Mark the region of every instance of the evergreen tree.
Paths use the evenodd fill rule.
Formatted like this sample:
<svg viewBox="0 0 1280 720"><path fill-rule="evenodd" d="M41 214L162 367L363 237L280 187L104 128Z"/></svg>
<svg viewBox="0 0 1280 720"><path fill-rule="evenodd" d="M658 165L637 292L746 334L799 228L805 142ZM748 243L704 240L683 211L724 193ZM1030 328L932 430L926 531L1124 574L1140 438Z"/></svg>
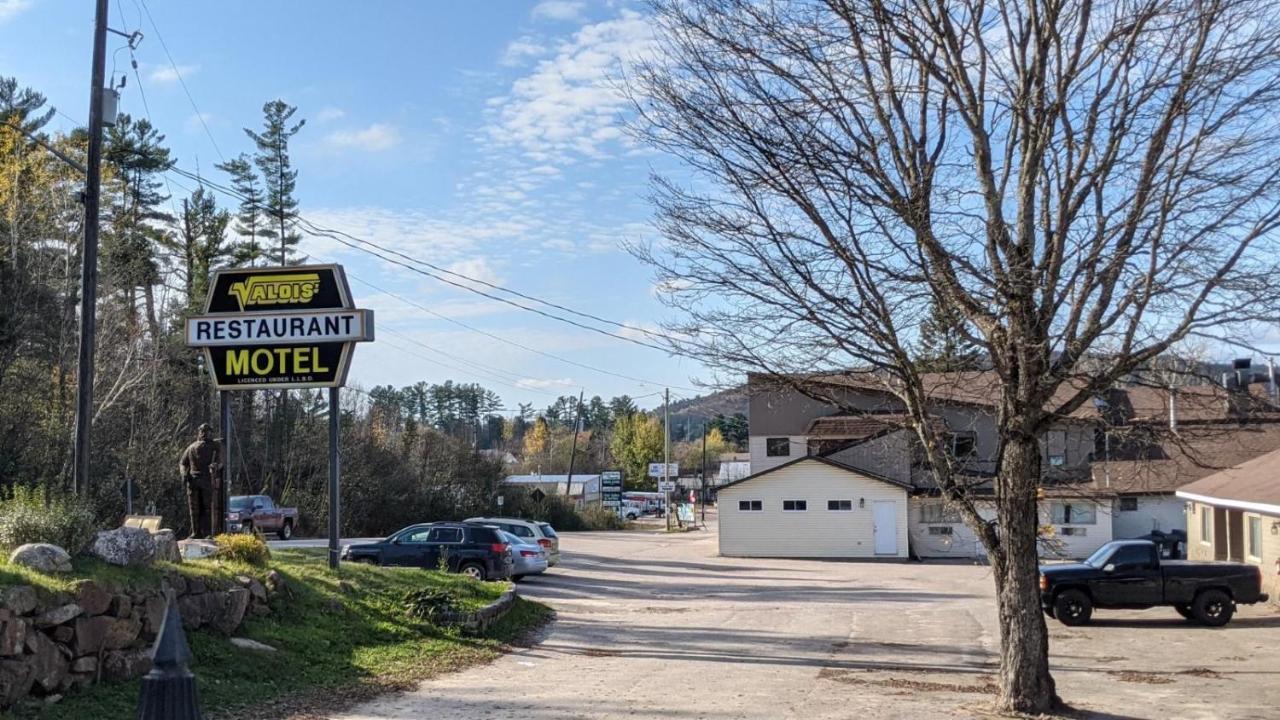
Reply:
<svg viewBox="0 0 1280 720"><path fill-rule="evenodd" d="M267 254L260 241L264 229L265 217L265 200L260 182L250 158L243 153L236 158L214 167L230 175L232 189L242 198L235 218L236 222L234 230L241 240L232 249L232 263L238 266L243 265L253 266Z"/></svg>
<svg viewBox="0 0 1280 720"><path fill-rule="evenodd" d="M297 108L278 99L264 104L263 109L264 116L263 131L258 133L246 128L245 132L255 143L257 151L253 159L265 187L265 214L270 221L270 228L258 233L261 237L274 239L278 254L275 259L283 266L299 260L294 251L301 238L297 228L297 216L298 202L294 196L297 172L291 165L289 155L289 140L306 124L304 119L292 125L288 124Z"/></svg>
<svg viewBox="0 0 1280 720"><path fill-rule="evenodd" d="M982 355L980 350L965 326L964 318L954 308L934 301L930 308L929 317L920 325L920 368L930 372L953 372L979 369Z"/></svg>
<svg viewBox="0 0 1280 720"><path fill-rule="evenodd" d="M208 284L212 269L232 253L226 242L226 230L230 222L230 215L226 210L218 209L214 195L201 186L188 199L182 199L177 238L166 243L182 260L188 308L194 311L204 300L208 292Z"/></svg>

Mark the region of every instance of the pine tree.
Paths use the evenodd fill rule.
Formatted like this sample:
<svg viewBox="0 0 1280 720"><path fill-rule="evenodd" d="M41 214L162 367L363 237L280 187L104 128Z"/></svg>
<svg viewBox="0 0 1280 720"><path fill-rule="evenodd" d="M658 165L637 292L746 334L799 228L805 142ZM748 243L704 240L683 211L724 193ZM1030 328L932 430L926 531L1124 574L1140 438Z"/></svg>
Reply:
<svg viewBox="0 0 1280 720"><path fill-rule="evenodd" d="M297 108L277 99L263 104L264 120L263 131L258 133L246 128L245 132L255 143L257 150L253 160L264 182L266 215L270 220L271 228L258 234L263 238L274 238L278 251L277 259L282 266L299 260L293 250L302 238L297 229L297 200L294 196L297 174L291 165L288 152L289 141L305 124L305 120L288 125Z"/></svg>
<svg viewBox="0 0 1280 720"><path fill-rule="evenodd" d="M202 303L207 294L211 270L221 261L232 254L226 243L226 230L230 222L230 214L225 210L218 208L213 194L201 186L188 198L182 200L177 237L166 244L182 259L185 275L185 287L189 308L193 310Z"/></svg>
<svg viewBox="0 0 1280 720"><path fill-rule="evenodd" d="M920 325L920 368L930 372L952 372L976 370L980 368L982 353L965 326L965 319L953 308L936 302L931 305L928 318Z"/></svg>
<svg viewBox="0 0 1280 720"><path fill-rule="evenodd" d="M243 153L236 158L214 167L230 175L232 189L242 198L235 219L234 231L241 238L232 250L232 263L238 266L243 265L253 266L267 254L260 241L264 230L265 216L265 200L260 182L250 158Z"/></svg>

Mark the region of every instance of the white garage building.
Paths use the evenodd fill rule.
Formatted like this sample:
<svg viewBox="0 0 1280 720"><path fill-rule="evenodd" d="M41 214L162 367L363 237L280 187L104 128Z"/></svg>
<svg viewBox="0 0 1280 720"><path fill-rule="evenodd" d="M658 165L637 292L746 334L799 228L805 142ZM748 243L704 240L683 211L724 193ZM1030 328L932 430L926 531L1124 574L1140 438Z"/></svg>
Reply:
<svg viewBox="0 0 1280 720"><path fill-rule="evenodd" d="M886 478L878 477L820 456L805 456L717 488L717 503L719 510L719 545L721 555L733 557L775 557L908 558L908 485Z"/></svg>

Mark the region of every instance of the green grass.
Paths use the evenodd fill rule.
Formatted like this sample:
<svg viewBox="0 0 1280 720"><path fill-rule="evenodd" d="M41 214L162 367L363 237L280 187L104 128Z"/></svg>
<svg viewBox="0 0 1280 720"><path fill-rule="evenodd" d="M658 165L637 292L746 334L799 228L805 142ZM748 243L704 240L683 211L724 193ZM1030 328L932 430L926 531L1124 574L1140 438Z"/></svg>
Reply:
<svg viewBox="0 0 1280 720"><path fill-rule="evenodd" d="M327 568L324 550L276 551L270 566L285 576L294 597L274 600L271 615L247 619L238 634L277 647L278 653L259 653L238 650L219 634L201 631L189 633L204 710L211 718L278 717L309 708L322 710L344 701L356 701L445 671L491 660L499 655L503 644L517 640L550 617L549 608L523 600L481 637L472 637L408 619L401 603L407 590L429 587L454 588L470 607L480 607L496 599L508 586L498 583L479 583L460 576L406 568L402 569L346 564L335 574ZM71 694L58 703L17 717L93 720L132 716L136 704L139 681L104 685ZM222 567L217 563L188 563L181 566L206 572L244 574L248 567ZM0 585L6 582L5 572L14 572L0 566ZM334 599L341 603L340 611L332 607Z"/></svg>

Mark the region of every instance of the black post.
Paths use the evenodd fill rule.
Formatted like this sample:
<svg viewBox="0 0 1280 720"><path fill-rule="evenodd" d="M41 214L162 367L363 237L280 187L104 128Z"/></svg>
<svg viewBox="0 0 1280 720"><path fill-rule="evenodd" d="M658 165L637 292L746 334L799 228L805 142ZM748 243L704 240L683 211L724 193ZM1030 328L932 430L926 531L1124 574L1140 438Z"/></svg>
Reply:
<svg viewBox="0 0 1280 720"><path fill-rule="evenodd" d="M152 649L152 669L142 680L137 711L137 720L202 720L196 679L188 668L192 655L183 630L178 607L170 594L161 628Z"/></svg>
<svg viewBox="0 0 1280 720"><path fill-rule="evenodd" d="M73 484L78 495L89 491L90 437L93 403L93 388L95 347L99 206L102 145L103 107L108 0L97 0L91 78L91 89L86 184L84 194L85 222L82 263L77 389L73 468Z"/></svg>
<svg viewBox="0 0 1280 720"><path fill-rule="evenodd" d="M575 426L565 491L567 497L571 497L572 489L571 485L575 466L576 449L581 423L582 400L584 393L584 389L580 393L579 401L575 413ZM584 483L583 501L585 506L586 496L586 488Z"/></svg>
<svg viewBox="0 0 1280 720"><path fill-rule="evenodd" d="M708 482L706 474L707 467L706 452L706 445L708 428L706 423L704 423L702 442L702 469L701 473L702 479L700 491L702 504L701 511L701 519L705 527L705 512L708 493Z"/></svg>
<svg viewBox="0 0 1280 720"><path fill-rule="evenodd" d="M214 520L215 527L223 533L227 532L226 523L226 516L231 488L233 443L232 437L231 396L229 391L219 391L220 429L223 440L221 478L221 486L219 494L219 507L217 516Z"/></svg>
<svg viewBox="0 0 1280 720"><path fill-rule="evenodd" d="M329 520L328 524L329 544L329 567L336 570L339 566L340 502L340 457L339 452L340 422L339 387L332 387L329 392Z"/></svg>

